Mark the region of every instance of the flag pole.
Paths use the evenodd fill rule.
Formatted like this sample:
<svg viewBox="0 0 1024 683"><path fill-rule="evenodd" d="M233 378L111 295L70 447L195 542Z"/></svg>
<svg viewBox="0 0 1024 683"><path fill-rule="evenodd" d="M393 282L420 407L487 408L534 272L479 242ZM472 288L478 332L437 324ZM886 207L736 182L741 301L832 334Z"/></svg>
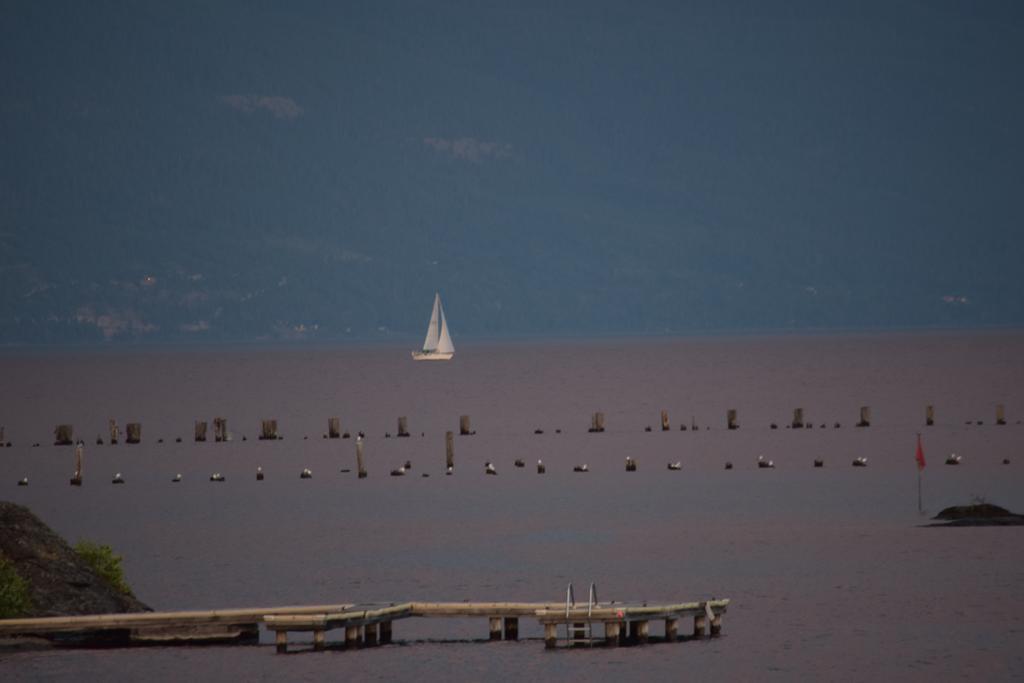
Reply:
<svg viewBox="0 0 1024 683"><path fill-rule="evenodd" d="M917 466L918 502L918 506L919 514L923 514L922 493L922 471L926 464L923 450L921 442L921 435L919 431L917 434L917 444L915 456Z"/></svg>
<svg viewBox="0 0 1024 683"><path fill-rule="evenodd" d="M921 469L919 466L918 471L918 514L922 515L925 514L925 509L921 505Z"/></svg>

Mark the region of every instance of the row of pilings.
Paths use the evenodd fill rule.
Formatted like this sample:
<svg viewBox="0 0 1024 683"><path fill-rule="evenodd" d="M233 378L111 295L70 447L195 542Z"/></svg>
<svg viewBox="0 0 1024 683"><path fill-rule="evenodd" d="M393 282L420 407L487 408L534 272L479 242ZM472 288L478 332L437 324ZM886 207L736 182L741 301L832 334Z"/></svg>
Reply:
<svg viewBox="0 0 1024 683"><path fill-rule="evenodd" d="M123 434L115 419L109 419L107 427L107 443L115 445L122 441L128 444L139 444L142 440L142 424L138 422L127 422ZM57 424L54 429L54 445L71 445L75 443L73 424ZM275 440L282 439L276 419L262 419L257 439L264 440ZM232 440L226 417L215 417L213 421L213 441L218 443ZM351 438L349 431L342 431L339 417L329 417L323 439ZM791 422L784 425L787 429L811 429L815 425L806 418L803 408L794 408ZM193 440L198 443L208 442L208 422L196 419L193 430ZM603 433L606 429L605 413L596 411L592 416L588 432L593 433ZM871 406L862 406L859 410L858 420L854 426L860 428L870 427L872 419ZM740 427L737 409L728 409L725 424L727 430L736 430ZM459 434L465 436L477 434L471 428L470 415L461 415L459 421ZM397 437L410 437L407 416L397 418ZM995 409L995 425L1007 425L1004 404L996 404ZM935 410L933 405L926 405L924 426L935 425ZM660 414L660 431L668 431L672 429L667 410L662 410ZM11 442L5 441L5 427L0 424L0 447L11 446ZM688 429L696 431L701 428L692 417ZM96 445L103 445L105 441L102 434L97 434ZM967 424L985 424L982 420L968 420ZM685 432L688 428L687 423L681 423L678 428ZM778 429L779 425L774 422L769 425L769 429ZM543 429L534 429L534 434L544 434ZM835 422L832 428L841 428L841 423ZM644 430L649 432L654 430L649 424ZM822 423L819 428L826 428L826 424Z"/></svg>

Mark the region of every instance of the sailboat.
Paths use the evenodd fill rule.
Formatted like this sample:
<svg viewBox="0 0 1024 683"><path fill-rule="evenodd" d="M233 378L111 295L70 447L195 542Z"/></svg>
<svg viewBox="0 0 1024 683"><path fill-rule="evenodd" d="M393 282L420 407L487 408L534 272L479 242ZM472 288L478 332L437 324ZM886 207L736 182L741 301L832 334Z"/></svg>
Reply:
<svg viewBox="0 0 1024 683"><path fill-rule="evenodd" d="M432 313L422 351L412 351L413 360L449 360L453 357L455 350L450 336L439 294L435 292L435 296Z"/></svg>

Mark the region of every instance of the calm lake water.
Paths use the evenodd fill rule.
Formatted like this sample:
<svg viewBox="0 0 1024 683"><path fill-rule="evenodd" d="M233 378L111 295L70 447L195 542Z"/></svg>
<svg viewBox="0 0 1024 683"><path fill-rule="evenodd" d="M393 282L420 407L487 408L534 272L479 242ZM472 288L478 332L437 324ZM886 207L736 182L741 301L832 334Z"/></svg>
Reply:
<svg viewBox="0 0 1024 683"><path fill-rule="evenodd" d="M521 621L521 642L486 644L487 620L408 620L395 623L396 647L277 656L265 633L261 647L190 647L0 653L2 680L360 679L717 680L1020 680L1024 670L1024 528L929 529L918 512L915 434L922 431L928 464L923 474L924 506L929 513L979 497L1024 512L1024 333L926 334L491 344L463 343L450 363L414 363L400 347L6 354L0 357L0 421L13 448L0 450L0 498L27 505L71 542L86 538L114 545L137 596L159 610L398 600L561 600L571 580L579 596L593 580L602 599L670 601L731 597L720 638L652 647L545 652L536 623ZM73 449L52 446L54 425L67 422L87 441L83 488L69 488ZM323 440L330 416L340 417L343 430L365 431L369 478L356 480L354 440ZM142 445L93 446L110 418L142 422ZM191 443L193 420L227 417L231 443ZM444 477L444 431L457 429L461 414L470 414L475 436L456 436L456 474ZM277 418L283 442L256 441L260 418ZM588 435L591 412L605 412L607 432ZM785 429L798 406L814 429ZM407 416L412 438L394 439L397 416ZM873 410L870 428L854 428L862 404ZM410 459L412 476L392 479L387 472ZM740 430L724 429L729 408L738 409ZM1005 404L1008 425L995 426L995 404ZM924 427L925 405L935 404L936 425ZM755 468L760 453L776 462L773 471ZM659 431L660 410L668 410L673 430ZM958 468L942 465L951 451L964 458ZM639 472L624 472L625 456L638 460ZM484 476L486 460L496 463L500 476ZM869 468L851 468L856 456L868 456ZM127 485L110 486L110 476L119 470ZM571 467L585 461L592 471L575 475ZM546 476L534 473L537 458L548 464ZM207 481L213 471L224 473L224 484Z"/></svg>

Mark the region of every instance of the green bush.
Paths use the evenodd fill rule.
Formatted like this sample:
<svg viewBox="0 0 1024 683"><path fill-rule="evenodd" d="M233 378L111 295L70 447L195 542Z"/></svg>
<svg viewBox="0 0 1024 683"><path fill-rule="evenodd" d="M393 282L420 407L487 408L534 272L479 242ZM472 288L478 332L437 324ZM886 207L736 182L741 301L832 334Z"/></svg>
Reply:
<svg viewBox="0 0 1024 683"><path fill-rule="evenodd" d="M125 581L121 564L123 557L114 554L110 546L97 544L90 541L80 541L74 548L76 552L90 567L94 572L105 580L114 588L124 594L131 595L131 590Z"/></svg>
<svg viewBox="0 0 1024 683"><path fill-rule="evenodd" d="M15 618L27 615L31 608L31 599L27 582L17 573L13 564L6 558L0 555L0 618Z"/></svg>

